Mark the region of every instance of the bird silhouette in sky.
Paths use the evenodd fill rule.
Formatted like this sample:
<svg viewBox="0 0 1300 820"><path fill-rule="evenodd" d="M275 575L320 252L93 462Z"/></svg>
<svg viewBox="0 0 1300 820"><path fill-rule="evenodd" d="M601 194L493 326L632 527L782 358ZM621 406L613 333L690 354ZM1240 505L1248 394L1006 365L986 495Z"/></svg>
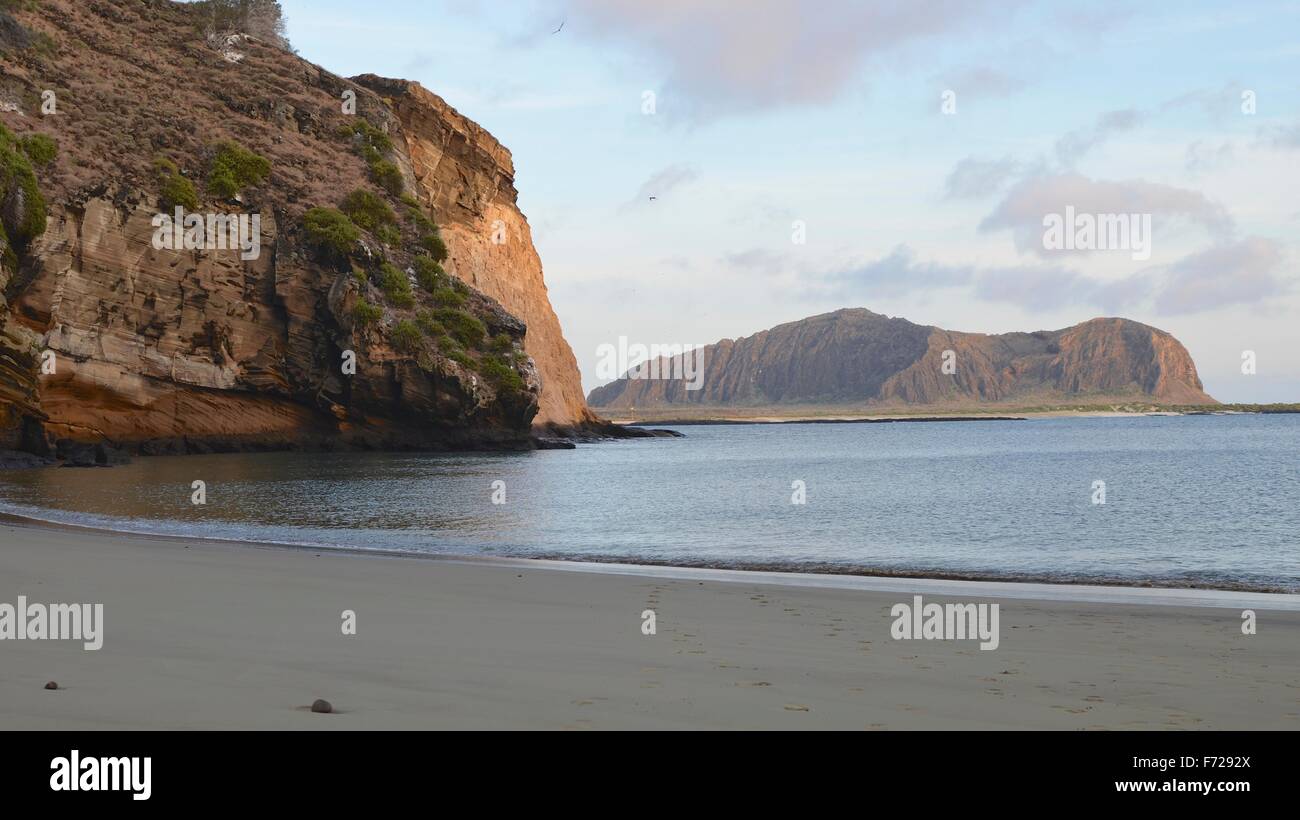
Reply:
<svg viewBox="0 0 1300 820"><path fill-rule="evenodd" d="M568 19L562 21L558 28L551 33L557 34L562 30L564 26Z"/></svg>

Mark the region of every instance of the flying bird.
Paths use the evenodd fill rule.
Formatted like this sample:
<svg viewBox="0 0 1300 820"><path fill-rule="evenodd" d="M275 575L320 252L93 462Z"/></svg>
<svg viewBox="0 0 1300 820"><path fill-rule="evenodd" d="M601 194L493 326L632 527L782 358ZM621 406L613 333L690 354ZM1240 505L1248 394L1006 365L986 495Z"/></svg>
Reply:
<svg viewBox="0 0 1300 820"><path fill-rule="evenodd" d="M559 33L563 28L567 21L567 17L566 20L562 21L559 27L551 33L555 34Z"/></svg>

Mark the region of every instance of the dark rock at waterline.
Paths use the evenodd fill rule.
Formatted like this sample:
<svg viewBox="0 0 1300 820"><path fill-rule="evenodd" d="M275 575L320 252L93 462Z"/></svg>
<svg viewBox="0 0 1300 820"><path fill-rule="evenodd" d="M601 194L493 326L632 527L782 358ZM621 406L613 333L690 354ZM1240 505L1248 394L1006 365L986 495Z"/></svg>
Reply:
<svg viewBox="0 0 1300 820"><path fill-rule="evenodd" d="M56 443L56 454L64 467L86 467L115 466L130 463L130 456L122 450L102 442L94 444L63 439Z"/></svg>
<svg viewBox="0 0 1300 820"><path fill-rule="evenodd" d="M47 690L59 690L59 685L54 681L50 681L45 684L44 689Z"/></svg>
<svg viewBox="0 0 1300 820"><path fill-rule="evenodd" d="M323 699L316 699L311 706L311 711L314 713L321 713L328 714L333 712L333 708L331 703Z"/></svg>
<svg viewBox="0 0 1300 820"><path fill-rule="evenodd" d="M13 469L23 469L49 466L55 463L53 459L25 452L5 450L0 450L0 470Z"/></svg>
<svg viewBox="0 0 1300 820"><path fill-rule="evenodd" d="M534 437L533 441L535 448L539 450L576 449L576 444L569 440L545 437Z"/></svg>

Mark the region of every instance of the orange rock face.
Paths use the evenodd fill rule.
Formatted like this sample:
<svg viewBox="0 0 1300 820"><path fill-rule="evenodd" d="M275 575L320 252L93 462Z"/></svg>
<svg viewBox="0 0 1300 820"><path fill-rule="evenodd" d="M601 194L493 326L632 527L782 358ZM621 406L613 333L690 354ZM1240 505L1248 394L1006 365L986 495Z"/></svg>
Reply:
<svg viewBox="0 0 1300 820"><path fill-rule="evenodd" d="M540 259L534 247L528 222L517 206L512 155L489 133L417 83L365 75L353 79L381 96L397 115L420 199L429 203L450 248L447 270L494 299L526 324L525 349L535 362L542 384L537 425L575 426L597 421L587 408L576 359L564 336L548 297Z"/></svg>
<svg viewBox="0 0 1300 820"><path fill-rule="evenodd" d="M13 11L18 24L49 36L56 48L8 53L0 82L4 125L19 136L38 131L55 139L59 156L35 175L48 206L45 233L0 259L0 449L40 449L60 440L105 441L150 453L288 447L528 447L543 394L549 422L576 423L587 417L574 362L547 301L540 264L514 200L509 155L487 134L448 108L428 108L419 124L430 140L400 138L403 124L380 96L264 41L237 37L235 61L200 36L194 6L121 0L50 0ZM425 212L443 222L450 270L472 286L457 289L452 321L482 322L477 334L456 338L429 319L441 306L413 274L423 232L394 186L380 186L356 144L354 126L361 120L392 137L392 160ZM195 187L200 212L258 213L262 254L249 260L232 250L158 248L151 219L162 210L156 159L169 160ZM305 234L304 213L312 207L333 208L358 189L383 200L395 215L387 233L365 230L346 252L324 254ZM217 144L230 140L266 159L270 174L231 197L214 193L207 175ZM384 263L407 277L411 293L399 300L382 277ZM499 248L475 231L500 219L510 240ZM41 89L58 88L58 116L39 116ZM421 193L412 164L432 180L458 180ZM434 162L427 146L445 134L446 154ZM355 309L363 297L377 315L362 322ZM44 354L55 357L48 373L38 370Z"/></svg>

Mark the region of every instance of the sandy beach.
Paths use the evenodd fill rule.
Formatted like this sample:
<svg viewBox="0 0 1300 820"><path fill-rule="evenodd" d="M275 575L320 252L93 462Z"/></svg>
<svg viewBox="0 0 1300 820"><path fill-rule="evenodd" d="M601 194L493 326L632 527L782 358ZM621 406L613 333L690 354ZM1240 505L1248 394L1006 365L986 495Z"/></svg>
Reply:
<svg viewBox="0 0 1300 820"><path fill-rule="evenodd" d="M688 729L1298 729L1300 716L1300 596L771 574L629 567L596 568L545 562L400 558L154 538L9 524L0 525L0 601L103 603L103 648L86 652L79 641L0 640L0 729L354 729L371 728ZM917 593L932 601L997 602L1001 609L1000 646L988 652L969 641L892 639L890 608ZM1241 609L1257 612L1258 634L1242 635ZM329 699L337 713L315 715L308 708L315 698ZM342 611L356 612L356 635L342 634ZM643 611L655 611L656 635L642 634Z"/></svg>

